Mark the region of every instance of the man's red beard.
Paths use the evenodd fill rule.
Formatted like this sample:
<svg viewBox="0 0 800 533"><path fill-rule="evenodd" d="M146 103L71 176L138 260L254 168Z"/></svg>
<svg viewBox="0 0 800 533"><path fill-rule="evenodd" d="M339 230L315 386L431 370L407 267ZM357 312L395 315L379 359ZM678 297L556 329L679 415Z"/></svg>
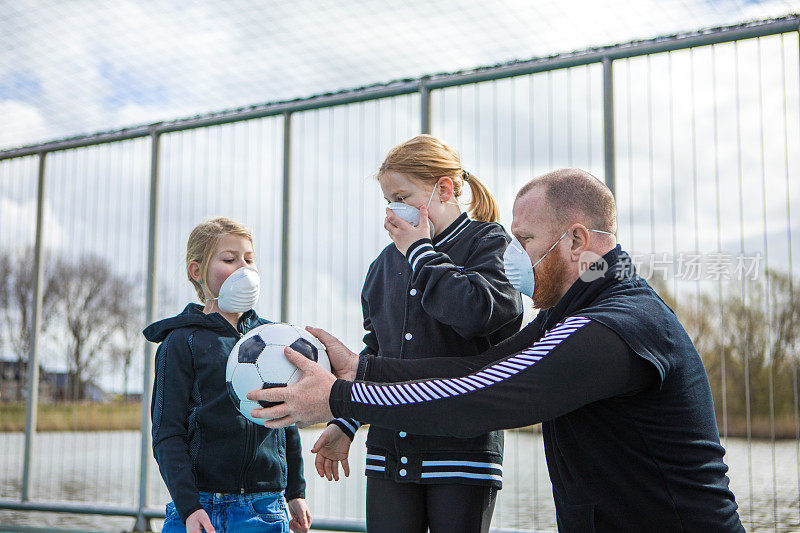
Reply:
<svg viewBox="0 0 800 533"><path fill-rule="evenodd" d="M538 264L534 270L535 284L532 299L534 308L539 309L546 309L554 306L559 300L561 296L560 292L566 281L568 274L567 269L561 262L556 249L552 249L554 250L543 260Z"/></svg>

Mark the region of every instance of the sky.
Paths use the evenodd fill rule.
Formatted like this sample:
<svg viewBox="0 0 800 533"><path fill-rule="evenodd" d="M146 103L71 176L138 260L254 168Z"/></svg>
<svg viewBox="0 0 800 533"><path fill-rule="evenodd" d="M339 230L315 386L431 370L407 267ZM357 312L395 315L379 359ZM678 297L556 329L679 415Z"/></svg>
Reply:
<svg viewBox="0 0 800 533"><path fill-rule="evenodd" d="M573 1L568 10L556 2L242 2L36 2L0 4L0 148L323 93L428 74L470 68L800 12L800 2ZM692 251L766 253L772 266L787 267L800 248L800 109L797 33L615 62L616 184L621 242L631 252L671 254ZM362 332L359 293L368 264L389 241L382 227L384 203L373 176L388 149L419 132L419 96L408 96L297 114L293 117L290 278L290 322L328 327L357 350ZM457 147L468 170L485 181L499 201L502 223L509 228L514 194L530 177L560 166L581 166L603 179L602 76L598 64L433 92L431 132ZM278 319L280 285L282 117L271 118L162 136L158 247L159 317L177 313L193 296L181 264L189 230L204 218L220 214L242 220L253 229L264 289L257 309L262 316ZM145 139L48 155L45 196L45 244L49 250L79 260L88 251L105 259L123 276L142 285L145 280L149 183L149 143ZM37 160L0 161L0 248L12 250L34 243ZM56 342L47 356L58 365ZM142 292L131 303L141 306Z"/></svg>
<svg viewBox="0 0 800 533"><path fill-rule="evenodd" d="M323 3L312 0L197 2L143 0L97 1L34 1L0 2L0 148L272 101L295 98L432 73L445 72L587 48L800 12L800 1L682 0L678 1L634 0L606 1L580 0L568 3L520 0L495 1L453 0L391 2L387 0L364 0Z"/></svg>

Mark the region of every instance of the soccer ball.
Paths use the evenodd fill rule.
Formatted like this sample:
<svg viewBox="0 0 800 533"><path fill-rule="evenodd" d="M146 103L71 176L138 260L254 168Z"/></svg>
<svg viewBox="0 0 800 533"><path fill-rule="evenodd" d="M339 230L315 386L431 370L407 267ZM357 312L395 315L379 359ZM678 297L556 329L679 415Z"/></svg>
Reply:
<svg viewBox="0 0 800 533"><path fill-rule="evenodd" d="M271 323L256 327L243 336L234 347L229 356L226 369L226 383L229 396L242 415L256 424L264 425L265 419L257 419L250 416L251 409L276 405L276 403L261 401L251 401L246 398L247 393L256 389L280 387L296 383L300 378L300 371L284 357L284 348L288 346L329 370L330 365L325 348L319 340L303 329L293 325L277 323Z"/></svg>

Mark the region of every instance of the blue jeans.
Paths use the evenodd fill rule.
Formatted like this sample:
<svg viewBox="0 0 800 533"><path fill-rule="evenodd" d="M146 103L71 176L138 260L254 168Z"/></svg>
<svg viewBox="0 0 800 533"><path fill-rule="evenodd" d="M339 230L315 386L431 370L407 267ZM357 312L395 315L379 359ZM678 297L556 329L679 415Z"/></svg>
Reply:
<svg viewBox="0 0 800 533"><path fill-rule="evenodd" d="M289 533L289 518L282 492L268 492L245 494L232 494L200 492L200 502L208 515L217 533L257 532L274 533ZM166 517L161 533L186 533L186 527L176 510L174 505L171 501L166 507Z"/></svg>

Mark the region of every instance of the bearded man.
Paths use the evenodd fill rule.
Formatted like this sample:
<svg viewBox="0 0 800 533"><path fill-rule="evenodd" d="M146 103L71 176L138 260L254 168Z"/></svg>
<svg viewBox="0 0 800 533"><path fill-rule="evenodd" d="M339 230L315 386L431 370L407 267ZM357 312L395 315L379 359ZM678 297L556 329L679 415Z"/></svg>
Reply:
<svg viewBox="0 0 800 533"><path fill-rule="evenodd" d="M290 387L250 392L249 399L284 403L252 412L269 420L266 426L308 425L341 416L407 433L468 437L487 431L541 424L560 531L743 531L726 473L708 378L698 353L673 311L635 271L629 255L616 243L616 205L611 191L595 177L579 169L562 169L537 177L520 189L513 206L512 243L504 256L507 276L517 289L531 296L539 315L514 336L478 356L411 360L355 355L329 333L309 328L327 347L335 376L287 348L286 356L303 371L303 379Z"/></svg>

